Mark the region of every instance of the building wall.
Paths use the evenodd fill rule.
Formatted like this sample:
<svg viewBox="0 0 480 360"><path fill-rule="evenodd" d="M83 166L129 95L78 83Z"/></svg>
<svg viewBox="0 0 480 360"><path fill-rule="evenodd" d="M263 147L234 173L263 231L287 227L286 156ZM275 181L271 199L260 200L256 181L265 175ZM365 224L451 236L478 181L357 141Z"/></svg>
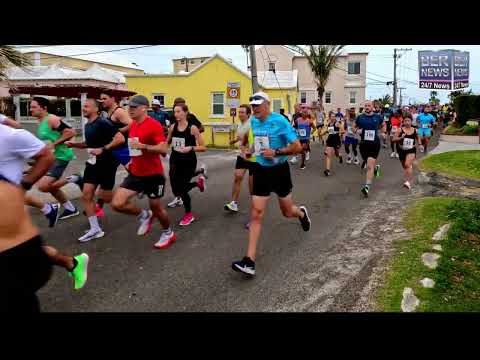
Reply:
<svg viewBox="0 0 480 360"><path fill-rule="evenodd" d="M187 58L188 64L188 71L190 72L192 71L201 64L209 59L208 57L198 57L196 58ZM173 64L174 74L178 74L181 71L186 71L186 66L185 62L184 64L181 63L183 59L176 59L172 60Z"/></svg>
<svg viewBox="0 0 480 360"><path fill-rule="evenodd" d="M104 68L110 69L116 71L132 75L140 75L144 74L144 70L124 67L115 65L99 63L94 62L85 60L68 57L58 56L50 54L40 53L26 53L27 56L32 59L32 63L35 64L35 54L40 54L40 65L51 65L57 63L65 67L82 70L86 70L92 66L93 64L97 64Z"/></svg>
<svg viewBox="0 0 480 360"><path fill-rule="evenodd" d="M264 45L264 47L260 48L255 51L256 59L257 71L269 71L269 61L275 62L275 69L278 71L288 71L292 70L292 62L294 54L280 45L266 45L266 49Z"/></svg>

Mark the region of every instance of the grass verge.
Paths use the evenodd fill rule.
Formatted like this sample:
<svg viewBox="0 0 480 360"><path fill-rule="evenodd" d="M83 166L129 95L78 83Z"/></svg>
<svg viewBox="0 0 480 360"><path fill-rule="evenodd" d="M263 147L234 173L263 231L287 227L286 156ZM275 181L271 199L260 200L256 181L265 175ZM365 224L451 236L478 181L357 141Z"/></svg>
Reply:
<svg viewBox="0 0 480 360"><path fill-rule="evenodd" d="M405 287L411 287L421 303L416 311L423 312L465 312L480 311L480 201L464 200L449 198L425 198L416 202L408 211L404 221L412 237L410 240L396 243L395 254L391 261L382 286L378 293L377 304L378 311L395 312L401 311L402 294ZM431 270L424 266L421 260L422 252L434 252L431 247L435 243L430 239L440 226L448 222L452 224L447 237L438 243L443 247L437 269ZM436 284L433 289L423 288L419 281L426 276L434 280Z"/></svg>
<svg viewBox="0 0 480 360"><path fill-rule="evenodd" d="M467 150L463 151L457 151L441 153L428 156L419 161L420 169L424 171L431 171L448 174L449 175L458 176L467 178L480 180L480 150Z"/></svg>

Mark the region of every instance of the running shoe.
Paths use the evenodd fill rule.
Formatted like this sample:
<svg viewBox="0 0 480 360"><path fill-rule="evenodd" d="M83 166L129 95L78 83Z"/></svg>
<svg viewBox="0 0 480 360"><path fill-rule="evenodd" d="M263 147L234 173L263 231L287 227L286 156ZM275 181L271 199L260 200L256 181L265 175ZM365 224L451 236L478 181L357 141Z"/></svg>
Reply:
<svg viewBox="0 0 480 360"><path fill-rule="evenodd" d="M397 153L395 153L395 157L398 158L399 158L399 154Z"/></svg>
<svg viewBox="0 0 480 360"><path fill-rule="evenodd" d="M85 253L74 257L77 262L77 264L72 271L67 274L74 279L74 289L77 290L81 289L85 284L87 280L88 276L88 270L89 256Z"/></svg>
<svg viewBox="0 0 480 360"><path fill-rule="evenodd" d="M138 217L138 219L140 223L140 225L137 231L137 235L139 236L143 236L149 233L151 230L153 222L153 212L149 209L146 213L146 215L143 211Z"/></svg>
<svg viewBox="0 0 480 360"><path fill-rule="evenodd" d="M303 165L299 168L302 170L306 169L306 165Z"/></svg>
<svg viewBox="0 0 480 360"><path fill-rule="evenodd" d="M298 161L297 156L293 156L290 160L291 165L292 164L296 164Z"/></svg>
<svg viewBox="0 0 480 360"><path fill-rule="evenodd" d="M420 152L423 153L425 151L424 146L420 146Z"/></svg>
<svg viewBox="0 0 480 360"><path fill-rule="evenodd" d="M369 189L369 187L365 185L365 186L362 187L361 191L365 197L366 198L368 197Z"/></svg>
<svg viewBox="0 0 480 360"><path fill-rule="evenodd" d="M411 183L410 185L409 181L407 181L402 185L409 190L411 190Z"/></svg>
<svg viewBox="0 0 480 360"><path fill-rule="evenodd" d="M250 228L250 221L249 221L244 225L247 230L251 229Z"/></svg>
<svg viewBox="0 0 480 360"><path fill-rule="evenodd" d="M381 176L380 165L376 165L374 171L374 175L375 177L379 177Z"/></svg>
<svg viewBox="0 0 480 360"><path fill-rule="evenodd" d="M363 161L361 167L362 170L366 168L367 162L365 161Z"/></svg>
<svg viewBox="0 0 480 360"><path fill-rule="evenodd" d="M84 180L83 179L82 175L78 173L66 177L66 179L69 183L73 183L75 184L83 191Z"/></svg>
<svg viewBox="0 0 480 360"><path fill-rule="evenodd" d="M198 180L197 183L198 187L200 191L200 192L204 192L206 189L206 180L204 176L202 175L200 175Z"/></svg>
<svg viewBox="0 0 480 360"><path fill-rule="evenodd" d="M180 222L180 226L186 226L190 225L194 220L195 222L195 217L194 219L192 212L185 214L181 221Z"/></svg>
<svg viewBox="0 0 480 360"><path fill-rule="evenodd" d="M339 156L339 163L342 164L343 162L343 157L341 156Z"/></svg>
<svg viewBox="0 0 480 360"><path fill-rule="evenodd" d="M238 204L234 201L231 202L226 204L225 204L224 208L226 211L237 212L239 211L238 206Z"/></svg>
<svg viewBox="0 0 480 360"><path fill-rule="evenodd" d="M243 273L251 276L255 275L255 262L251 259L248 257L244 257L242 260L233 262L232 265L232 269L238 272L242 272Z"/></svg>
<svg viewBox="0 0 480 360"><path fill-rule="evenodd" d="M352 162L352 157L350 156L348 156L346 162L347 164L351 164Z"/></svg>
<svg viewBox="0 0 480 360"><path fill-rule="evenodd" d="M176 236L174 232L170 229L168 230L164 230L162 233L160 238L158 242L154 244L154 247L158 249L164 249L168 247L176 240Z"/></svg>
<svg viewBox="0 0 480 360"><path fill-rule="evenodd" d="M76 207L74 211L71 211L67 209L66 208L62 214L61 216L60 214L59 220L63 220L80 215L80 213Z"/></svg>
<svg viewBox="0 0 480 360"><path fill-rule="evenodd" d="M104 237L105 233L100 229L96 230L91 229L88 231L82 236L77 240L80 242L87 242L91 240L100 238Z"/></svg>
<svg viewBox="0 0 480 360"><path fill-rule="evenodd" d="M51 210L48 214L45 215L49 223L49 227L51 228L55 226L59 218L59 216L60 204L54 203L49 203Z"/></svg>
<svg viewBox="0 0 480 360"><path fill-rule="evenodd" d="M207 165L203 163L202 163L200 167L201 172L206 179L208 179L207 172Z"/></svg>
<svg viewBox="0 0 480 360"><path fill-rule="evenodd" d="M358 165L360 162L358 158L359 157L355 157L354 162L355 165Z"/></svg>
<svg viewBox="0 0 480 360"><path fill-rule="evenodd" d="M325 177L326 175L328 177L330 174L330 170L326 169L327 170L324 170Z"/></svg>
<svg viewBox="0 0 480 360"><path fill-rule="evenodd" d="M309 161L310 159L310 152L308 152L310 151L306 152L306 161Z"/></svg>
<svg viewBox="0 0 480 360"><path fill-rule="evenodd" d="M181 197L175 197L167 206L170 208L174 208L176 207L183 206L183 199L182 201Z"/></svg>
<svg viewBox="0 0 480 360"><path fill-rule="evenodd" d="M390 158L395 158L395 152L393 152L390 154Z"/></svg>
<svg viewBox="0 0 480 360"><path fill-rule="evenodd" d="M95 210L95 214L98 218L103 217L105 216L104 209L97 204L96 205Z"/></svg>
<svg viewBox="0 0 480 360"><path fill-rule="evenodd" d="M304 217L299 219L303 230L305 231L309 231L311 226L311 220L309 217L307 209L305 206L300 206L300 210L306 215Z"/></svg>

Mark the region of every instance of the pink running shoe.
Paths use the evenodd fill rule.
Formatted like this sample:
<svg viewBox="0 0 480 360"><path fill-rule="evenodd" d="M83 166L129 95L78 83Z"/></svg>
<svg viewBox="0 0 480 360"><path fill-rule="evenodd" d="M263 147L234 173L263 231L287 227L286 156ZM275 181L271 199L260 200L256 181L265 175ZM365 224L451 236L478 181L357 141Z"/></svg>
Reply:
<svg viewBox="0 0 480 360"><path fill-rule="evenodd" d="M101 208L97 203L95 209L95 214L98 218L106 216L105 215L104 210L105 209Z"/></svg>
<svg viewBox="0 0 480 360"><path fill-rule="evenodd" d="M206 188L206 181L204 176L199 176L199 178L197 182L199 189L202 192L204 192Z"/></svg>
<svg viewBox="0 0 480 360"><path fill-rule="evenodd" d="M191 224L195 219L192 214L193 213L188 213L184 215L184 216L180 222L180 226L187 226Z"/></svg>

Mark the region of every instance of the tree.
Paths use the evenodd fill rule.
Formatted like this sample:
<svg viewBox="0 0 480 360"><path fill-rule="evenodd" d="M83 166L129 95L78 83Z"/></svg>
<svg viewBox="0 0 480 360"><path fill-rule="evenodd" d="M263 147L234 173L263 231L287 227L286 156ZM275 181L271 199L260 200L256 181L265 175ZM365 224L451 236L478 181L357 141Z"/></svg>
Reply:
<svg viewBox="0 0 480 360"><path fill-rule="evenodd" d="M307 49L298 45L292 45L293 50L306 57L314 75L317 88L318 98L321 104L323 101L323 96L325 92L325 87L332 71L336 66L338 58L345 45L307 45Z"/></svg>
<svg viewBox="0 0 480 360"><path fill-rule="evenodd" d="M17 50L14 46L10 45L0 45L0 80L3 80L7 78L6 72L8 68L14 66L23 68L27 66L31 65L31 60L25 55Z"/></svg>
<svg viewBox="0 0 480 360"><path fill-rule="evenodd" d="M440 103L440 99L438 97L437 99L438 93L437 91L431 91L430 94L430 100L429 98L430 103L437 105Z"/></svg>
<svg viewBox="0 0 480 360"><path fill-rule="evenodd" d="M450 92L449 96L450 102L452 105L454 102L456 97L462 95L472 95L473 93L471 89L470 89L466 92L462 89L460 90Z"/></svg>
<svg viewBox="0 0 480 360"><path fill-rule="evenodd" d="M388 93L381 98L378 99L378 100L382 106L388 105L392 105L393 103L393 101L390 95Z"/></svg>

